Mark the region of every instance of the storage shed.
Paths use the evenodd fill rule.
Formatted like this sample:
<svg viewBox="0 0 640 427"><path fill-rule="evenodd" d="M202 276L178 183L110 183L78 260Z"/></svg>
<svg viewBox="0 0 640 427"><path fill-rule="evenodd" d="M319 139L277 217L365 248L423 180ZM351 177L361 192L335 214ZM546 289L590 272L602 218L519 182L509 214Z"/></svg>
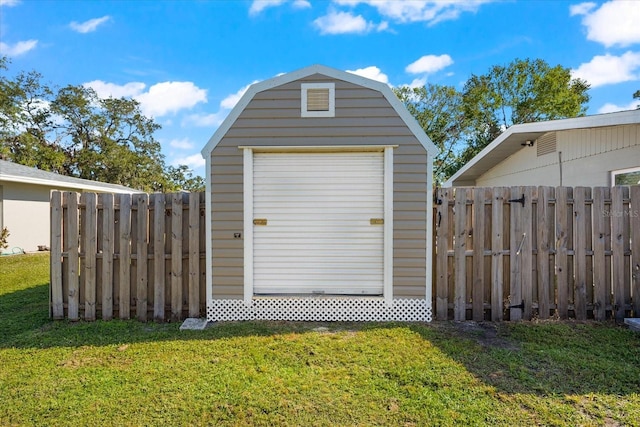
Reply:
<svg viewBox="0 0 640 427"><path fill-rule="evenodd" d="M207 267L207 316L209 321L262 319L273 320L345 321L395 320L406 321L431 321L432 161L438 150L386 84L317 64L252 85L201 151L206 163Z"/></svg>

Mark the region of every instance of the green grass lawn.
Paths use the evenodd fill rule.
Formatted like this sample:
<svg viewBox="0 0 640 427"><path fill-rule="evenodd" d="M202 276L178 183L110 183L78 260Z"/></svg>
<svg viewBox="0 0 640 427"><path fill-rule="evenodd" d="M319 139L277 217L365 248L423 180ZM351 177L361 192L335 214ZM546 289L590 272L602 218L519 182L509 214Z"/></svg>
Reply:
<svg viewBox="0 0 640 427"><path fill-rule="evenodd" d="M216 324L204 331L178 331L179 324L139 323L135 321L83 322L49 321L48 316L48 254L0 257L0 425L305 425L386 425L390 426L457 425L640 425L640 335L609 323L491 323L375 324L256 322Z"/></svg>

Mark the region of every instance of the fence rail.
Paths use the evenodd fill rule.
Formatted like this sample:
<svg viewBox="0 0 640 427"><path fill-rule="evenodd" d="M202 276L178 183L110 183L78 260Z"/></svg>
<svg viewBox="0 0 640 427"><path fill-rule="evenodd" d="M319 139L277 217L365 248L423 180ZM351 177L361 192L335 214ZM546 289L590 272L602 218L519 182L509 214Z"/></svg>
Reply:
<svg viewBox="0 0 640 427"><path fill-rule="evenodd" d="M128 319L133 315L142 322L152 318L157 321L178 320L186 316L201 317L205 315L205 236L204 193L146 194L105 194L65 192L53 192L51 198L51 247L50 314L55 319L63 318L93 320L100 318L107 320L114 318Z"/></svg>
<svg viewBox="0 0 640 427"><path fill-rule="evenodd" d="M608 318L640 317L640 186L624 187L513 187L437 189L434 220L435 234L434 277L435 319L512 320L550 317L604 320Z"/></svg>
<svg viewBox="0 0 640 427"><path fill-rule="evenodd" d="M640 317L640 186L626 187L509 187L438 189L435 193L434 222L433 305L436 320L504 320L566 318L603 320L611 318ZM63 192L52 192L51 204L51 317L88 320L117 318L162 321L205 316L205 236L204 193L148 194L121 195Z"/></svg>

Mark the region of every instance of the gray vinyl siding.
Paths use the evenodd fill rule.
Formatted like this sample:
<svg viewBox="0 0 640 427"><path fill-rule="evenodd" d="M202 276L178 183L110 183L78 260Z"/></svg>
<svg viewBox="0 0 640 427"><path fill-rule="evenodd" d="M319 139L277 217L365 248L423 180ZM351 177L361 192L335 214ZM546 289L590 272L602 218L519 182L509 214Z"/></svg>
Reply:
<svg viewBox="0 0 640 427"><path fill-rule="evenodd" d="M534 185L560 185L560 172L558 152L562 152L562 162L563 186L610 186L610 171L640 166L640 125L621 125L606 127L560 131L556 132L556 151L551 153L538 156L535 148L524 147L488 171L476 180L475 186Z"/></svg>
<svg viewBox="0 0 640 427"><path fill-rule="evenodd" d="M339 80L333 80L321 75L315 75L256 94L212 152L211 162L213 298L243 298L243 239L234 239L234 233L243 233L243 153L237 146L329 146L352 145L399 145L394 151L394 297L425 297L427 155L426 151L380 92ZM302 118L300 110L300 86L302 82L335 82L335 118Z"/></svg>

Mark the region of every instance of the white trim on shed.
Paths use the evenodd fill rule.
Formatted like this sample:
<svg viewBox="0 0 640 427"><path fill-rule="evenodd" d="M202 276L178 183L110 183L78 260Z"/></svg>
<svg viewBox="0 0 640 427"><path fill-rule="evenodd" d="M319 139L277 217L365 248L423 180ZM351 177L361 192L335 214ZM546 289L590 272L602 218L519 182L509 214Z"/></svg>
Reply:
<svg viewBox="0 0 640 427"><path fill-rule="evenodd" d="M431 208L432 162L438 150L419 125L392 91L388 85L350 73L318 65L309 67L254 84L250 87L210 139L201 152L206 161L207 175L207 231L209 243L207 247L207 307L210 320L240 319L341 320L431 320ZM368 203L376 198L378 212L367 213L366 224L357 225L364 236L373 229L382 234L382 248L379 236L372 239L378 242L375 251L376 262L375 285L370 284L360 287L357 283L338 288L341 284L330 284L318 290L325 295L314 295L314 288L298 287L295 293L294 288L278 283L278 279L291 272L270 270L277 276L274 281L261 289L261 275L266 273L256 266L256 257L267 256L276 240L267 237L267 246L263 248L258 247L263 243L260 227L268 228L274 221L271 214L260 219L262 206L254 201L264 189L255 174L265 172L269 179L270 168L265 169L256 159L267 158L267 153L281 160L288 156L310 162L313 167L320 167L321 159L333 156L350 157L357 164L359 155L376 153L378 165L382 172L382 177L371 169L366 173L382 180L376 184L375 197L370 200L360 200L355 188L361 183L357 178L344 180L351 183L344 194L357 202L352 206L339 206L337 199L330 196L337 188L313 185L294 194L291 201L295 204L302 200L300 195L305 191L328 191L328 198L324 199L324 193L315 193L318 203L329 205L329 213L336 214L332 209L343 209L346 216L356 214L359 202ZM272 127L265 128L265 135L261 135L259 126L254 127L251 133L243 131L248 118L242 115L242 124L234 126L245 110L255 112L254 98L259 100L262 111L269 106L265 101L271 98L260 93L274 89L273 93L286 93L286 102L296 98L292 89L297 85L289 85L285 90L278 87L300 81L299 91L306 85L323 84L334 85L335 92L330 100L338 95L338 90L347 92L351 95L358 91L342 89L346 83L376 92L382 96L365 91L368 95L367 100L373 100L391 112L387 114L395 120L396 133L377 135L365 128L362 135L348 135L346 139L331 141L336 122L344 127L345 117L332 121L337 114L346 110L342 104L333 106L333 113L330 117L317 119L313 122L315 143L305 143L305 131L300 132L301 144L291 143L291 139L280 145L276 138L270 138ZM419 250L407 244L407 231L415 227L422 228L411 223L412 212L405 209L417 209L424 200L415 200L414 187L409 187L404 180L412 176L411 166L415 160L410 160L405 148L407 144L420 144L426 153L426 213L420 220L425 217L426 264L425 297L407 290L416 284L405 285L413 276L400 276L400 284L395 284L393 259L398 249L394 244L399 241L400 253ZM222 245L216 247L215 233L227 226L224 222L239 221L244 225L233 234L243 242L241 248L224 236ZM232 156L228 148L234 147L233 138L238 138L237 148L241 150L242 156L233 157L233 169L242 163L242 173L235 173L235 178L223 175L220 168ZM235 210L241 218L235 219L226 214L227 204L240 202L229 182L235 186L242 182L242 212ZM400 237L394 235L394 198L399 196L393 190L398 184L404 192L396 202L403 206L398 212L399 222L395 223ZM310 250L304 249L309 257L323 256L329 247L324 247L316 241L313 246L321 246ZM319 234L312 217L304 230L302 239ZM268 201L280 206L287 205L287 199L281 194L272 194ZM212 210L212 203L220 198L219 194L229 194L233 191L234 197L225 196L221 210ZM228 267L215 267L225 262L221 255L234 257L235 264ZM242 280L235 281L240 275L230 277L233 268L239 268L242 273ZM355 225L346 222L336 225L346 230L354 230ZM286 173L290 163L285 160L276 170ZM223 280L219 289L213 273L218 270ZM323 271L334 279L345 272ZM394 162L401 167L396 173L401 181L394 181ZM211 155L220 143L222 156ZM300 105L300 118L303 112L304 99L298 98ZM288 247L286 256L295 257L295 251ZM286 238L287 230L280 229L278 236ZM372 145L366 145L367 136L373 136ZM400 144L399 155L394 155L396 144ZM240 251L243 256L229 255L232 251ZM394 299L395 286L399 286L400 292ZM275 106L281 100L277 94L273 101ZM344 92L340 92L340 102L344 103ZM355 259L354 269L362 270ZM326 119L327 136L322 130ZM410 200L404 199L404 194L412 194ZM252 145L251 138L256 138L259 143ZM325 138L327 142L318 144L319 138ZM298 275L302 283L309 278ZM358 258L354 253L348 253L350 258ZM421 276L418 282L420 286L425 276ZM216 193L216 188L224 188L220 193ZM301 266L313 269L313 264ZM314 210L296 213L303 215ZM293 220L301 220L302 216L296 216ZM337 83L325 83L330 79ZM394 140L399 136L402 143ZM307 178L314 179L311 172ZM411 170L407 176L404 170ZM277 261L282 262L282 256Z"/></svg>

